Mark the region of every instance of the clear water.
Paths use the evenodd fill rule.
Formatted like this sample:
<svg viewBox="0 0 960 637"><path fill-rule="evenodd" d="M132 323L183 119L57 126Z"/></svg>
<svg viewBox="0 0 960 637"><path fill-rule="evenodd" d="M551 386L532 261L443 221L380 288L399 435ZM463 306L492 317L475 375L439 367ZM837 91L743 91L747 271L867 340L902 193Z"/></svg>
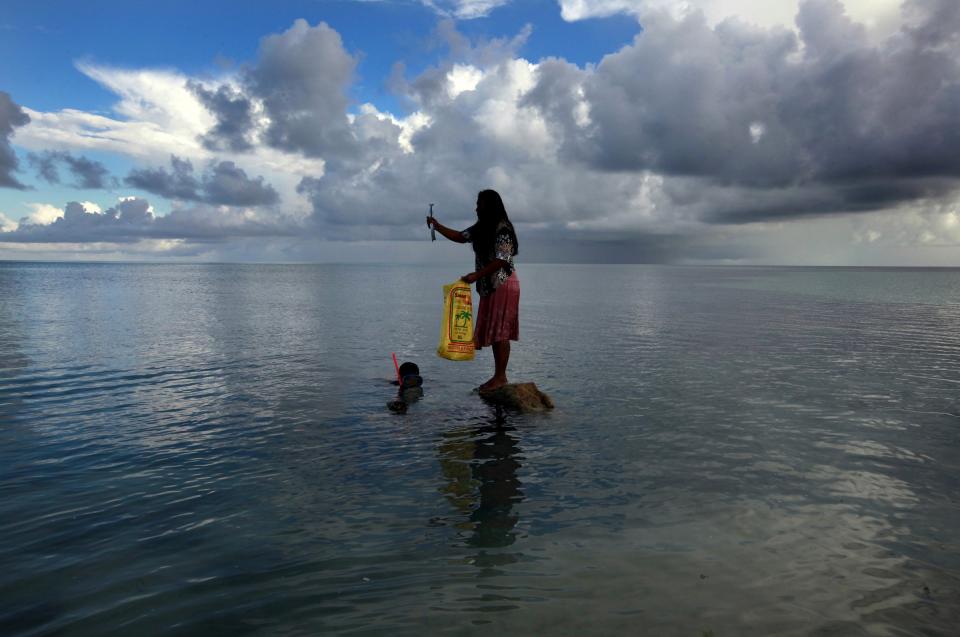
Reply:
<svg viewBox="0 0 960 637"><path fill-rule="evenodd" d="M6 635L592 634L705 635L955 635L960 618L960 271L562 266L521 265L521 337L511 361L511 380L534 380L559 406L550 414L499 413L470 392L492 372L489 350L471 364L437 359L442 285L460 273L455 268L348 266L103 265L2 263L0 277L0 633ZM403 416L388 412L393 352L421 366L427 394Z"/></svg>

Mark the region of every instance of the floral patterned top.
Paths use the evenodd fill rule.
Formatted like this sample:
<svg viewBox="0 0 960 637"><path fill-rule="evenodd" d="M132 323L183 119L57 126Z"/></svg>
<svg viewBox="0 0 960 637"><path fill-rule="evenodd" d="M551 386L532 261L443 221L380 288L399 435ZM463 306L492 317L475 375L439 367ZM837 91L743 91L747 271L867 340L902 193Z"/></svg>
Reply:
<svg viewBox="0 0 960 637"><path fill-rule="evenodd" d="M513 257L515 250L514 242L509 226L501 221L497 229L492 253L483 258L477 253L475 257L475 270L479 271L496 258L506 262L508 266L502 267L490 275L477 280L476 285L478 294L482 297L493 293L497 287L513 274L514 270ZM460 233L466 241L472 242L472 234L473 226Z"/></svg>

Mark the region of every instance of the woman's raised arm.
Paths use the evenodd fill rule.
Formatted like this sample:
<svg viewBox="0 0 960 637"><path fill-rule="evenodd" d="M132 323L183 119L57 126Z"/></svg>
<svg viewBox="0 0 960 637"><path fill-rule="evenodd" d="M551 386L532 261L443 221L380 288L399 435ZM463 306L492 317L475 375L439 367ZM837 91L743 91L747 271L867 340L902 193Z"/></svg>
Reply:
<svg viewBox="0 0 960 637"><path fill-rule="evenodd" d="M459 243L466 243L466 239L462 236L461 232L454 230L442 225L433 217L427 217L427 223L433 227L437 231L449 240Z"/></svg>

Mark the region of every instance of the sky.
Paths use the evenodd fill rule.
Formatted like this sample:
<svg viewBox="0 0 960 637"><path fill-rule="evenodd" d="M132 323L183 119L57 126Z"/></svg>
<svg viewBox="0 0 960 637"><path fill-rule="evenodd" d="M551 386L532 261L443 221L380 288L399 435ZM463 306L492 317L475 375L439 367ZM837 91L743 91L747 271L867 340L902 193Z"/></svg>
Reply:
<svg viewBox="0 0 960 637"><path fill-rule="evenodd" d="M518 262L960 266L960 4L954 0L332 0L132 3L5 0L0 16L0 201L0 259L243 262L463 262L463 246L430 241L425 219L429 203L443 224L461 229L473 222L476 192L490 187L500 192L520 239Z"/></svg>

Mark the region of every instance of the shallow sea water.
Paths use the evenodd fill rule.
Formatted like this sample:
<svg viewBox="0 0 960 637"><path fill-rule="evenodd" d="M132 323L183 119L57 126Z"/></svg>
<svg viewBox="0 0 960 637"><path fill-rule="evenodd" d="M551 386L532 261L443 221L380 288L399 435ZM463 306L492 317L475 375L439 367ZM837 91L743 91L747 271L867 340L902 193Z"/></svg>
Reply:
<svg viewBox="0 0 960 637"><path fill-rule="evenodd" d="M960 617L960 270L940 270L521 265L521 341L513 346L511 381L534 381L554 398L558 409L542 415L497 411L470 392L493 368L488 349L470 364L436 358L443 285L460 273L454 268L402 266L99 265L0 263L0 635L468 634L635 635L956 635ZM404 415L389 413L394 353L421 366L426 395Z"/></svg>

